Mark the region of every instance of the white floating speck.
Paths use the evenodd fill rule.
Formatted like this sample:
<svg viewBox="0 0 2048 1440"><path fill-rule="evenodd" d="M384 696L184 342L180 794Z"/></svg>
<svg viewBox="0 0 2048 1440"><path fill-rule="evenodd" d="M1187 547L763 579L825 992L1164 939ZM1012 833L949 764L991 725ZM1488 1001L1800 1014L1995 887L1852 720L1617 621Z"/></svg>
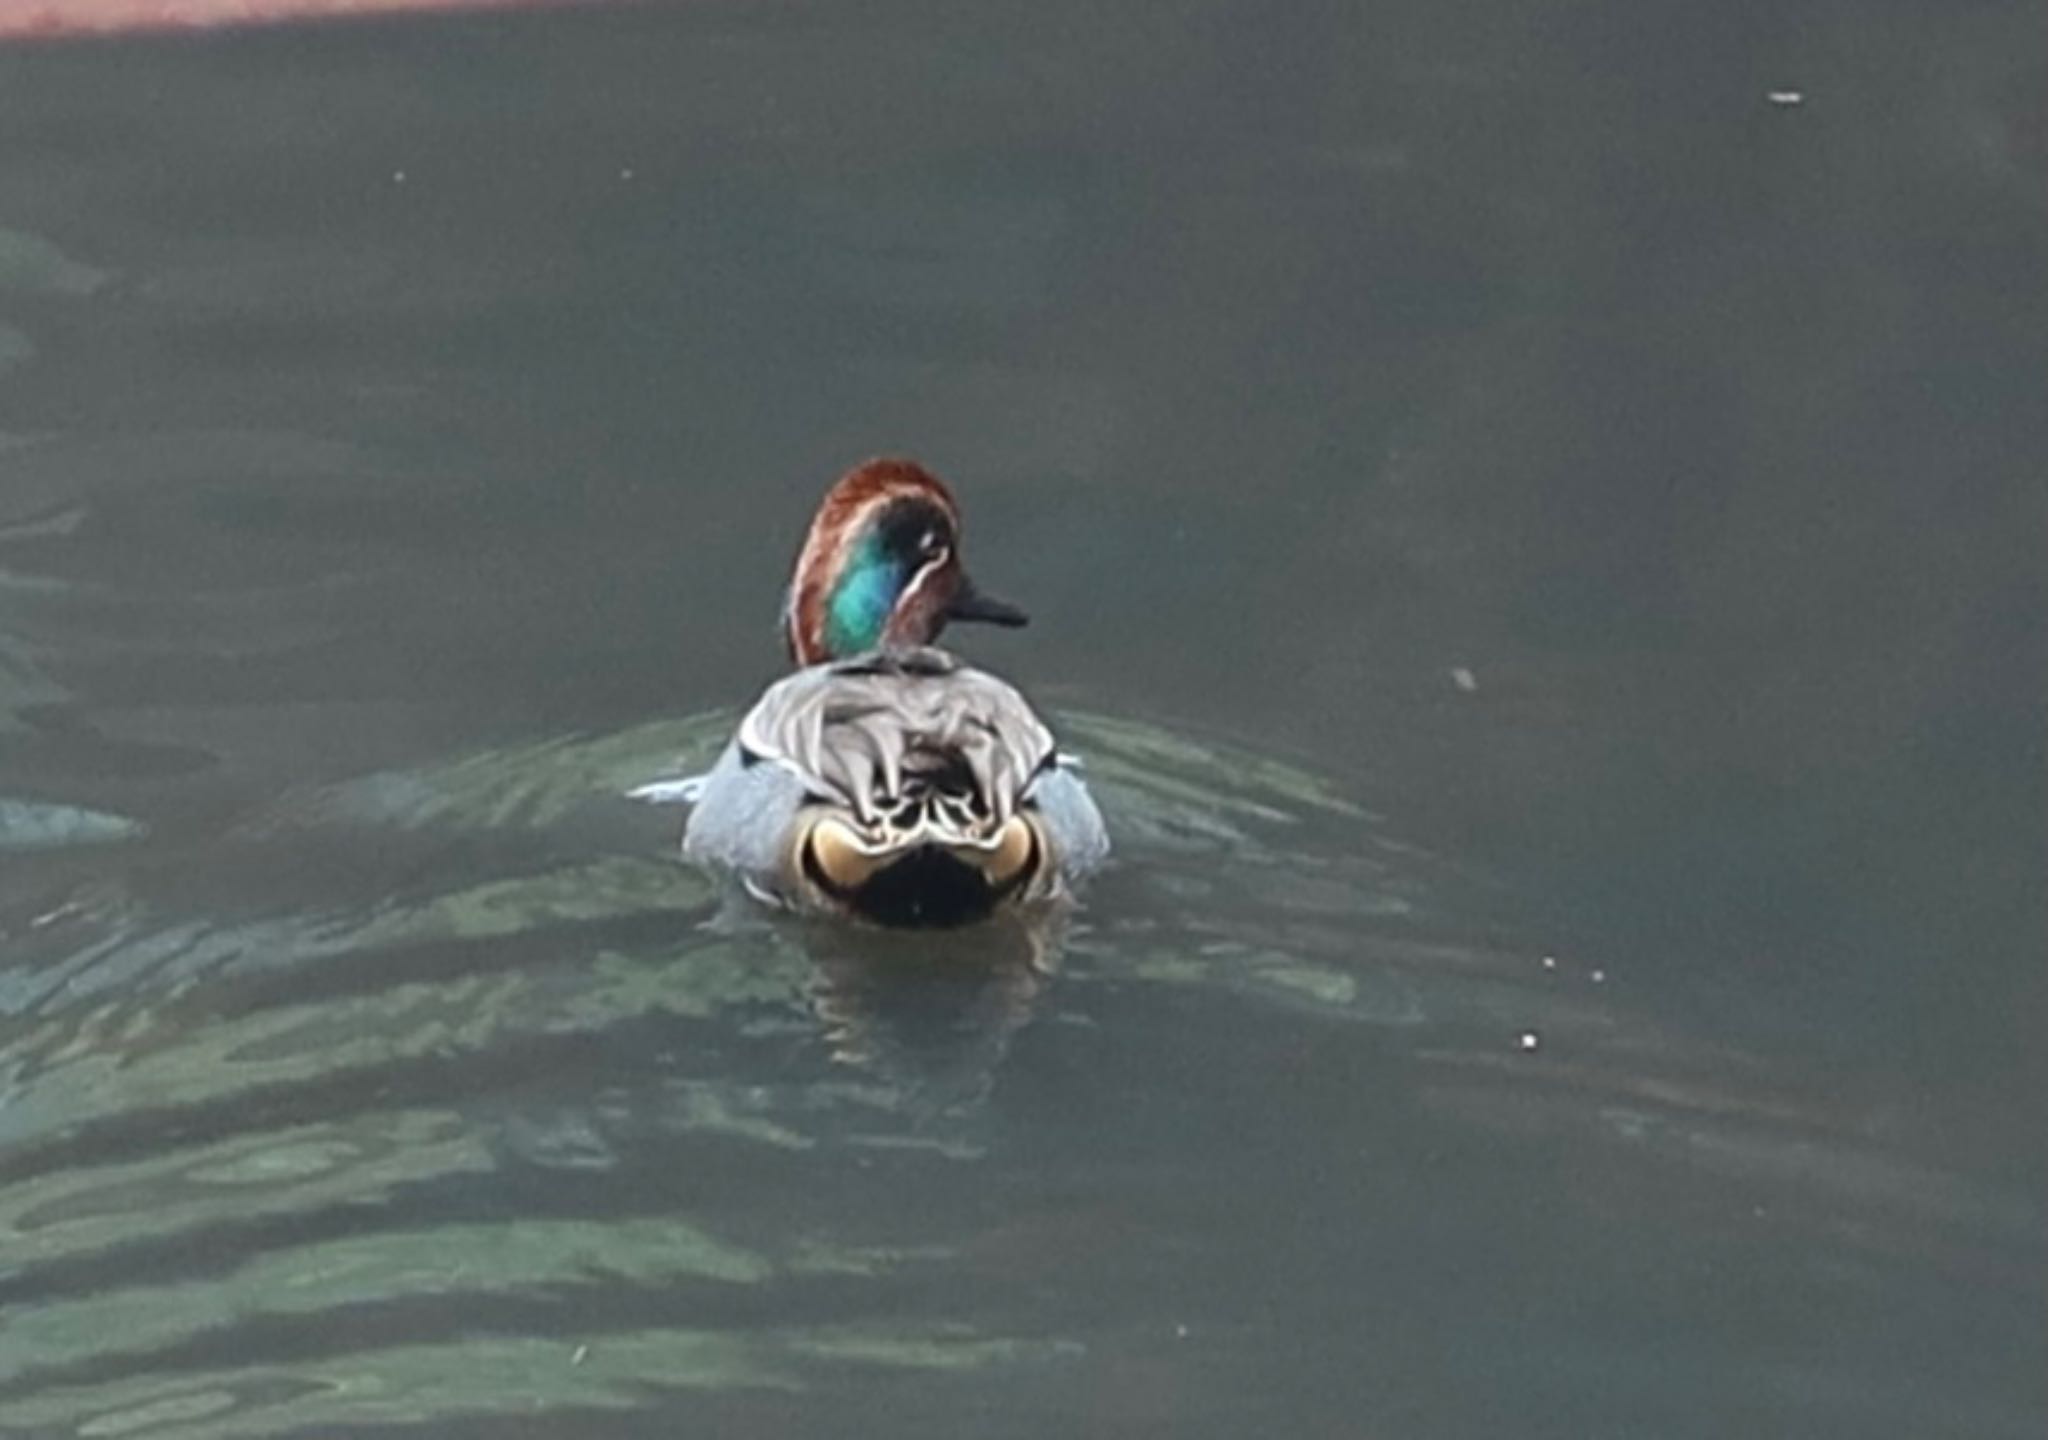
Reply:
<svg viewBox="0 0 2048 1440"><path fill-rule="evenodd" d="M590 1347L586 1344L579 1344L573 1353L570 1362L572 1366L581 1366L588 1357Z"/></svg>
<svg viewBox="0 0 2048 1440"><path fill-rule="evenodd" d="M391 179L394 184L405 184L407 177L405 170L397 170L392 173Z"/></svg>
<svg viewBox="0 0 2048 1440"><path fill-rule="evenodd" d="M1450 669L1449 676L1454 686L1461 692L1472 693L1479 689L1475 673L1467 667L1459 666Z"/></svg>
<svg viewBox="0 0 2048 1440"><path fill-rule="evenodd" d="M1547 971L1554 971L1557 967L1557 960L1555 956L1551 955L1543 955L1540 962L1543 969Z"/></svg>
<svg viewBox="0 0 2048 1440"><path fill-rule="evenodd" d="M1189 1334L1189 1327L1183 1323L1177 1323L1174 1328L1175 1334L1177 1338L1185 1339Z"/></svg>
<svg viewBox="0 0 2048 1440"><path fill-rule="evenodd" d="M1524 1052L1533 1052L1538 1049L1540 1042L1537 1032L1531 1031L1524 1031L1518 1036L1517 1043L1519 1049Z"/></svg>
<svg viewBox="0 0 2048 1440"><path fill-rule="evenodd" d="M1784 107L1795 107L1803 104L1805 97L1803 92L1795 89L1773 89L1766 94L1769 102L1775 106Z"/></svg>
<svg viewBox="0 0 2048 1440"><path fill-rule="evenodd" d="M618 178L622 181L631 182L635 177L635 173L633 169L629 168L622 168L618 173Z"/></svg>
<svg viewBox="0 0 2048 1440"><path fill-rule="evenodd" d="M1595 969L1590 972L1589 979L1596 984L1604 983L1606 979L1606 972L1602 969Z"/></svg>

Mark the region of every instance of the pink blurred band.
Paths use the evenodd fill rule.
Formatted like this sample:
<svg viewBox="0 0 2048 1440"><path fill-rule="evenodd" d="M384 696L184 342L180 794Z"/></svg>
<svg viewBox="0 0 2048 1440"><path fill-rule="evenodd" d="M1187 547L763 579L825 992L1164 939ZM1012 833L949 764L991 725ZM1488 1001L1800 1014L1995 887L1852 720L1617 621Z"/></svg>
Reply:
<svg viewBox="0 0 2048 1440"><path fill-rule="evenodd" d="M531 8L552 0L0 0L0 39L104 34L140 30L172 30L269 23L298 19L355 16L416 11L439 11L496 8Z"/></svg>

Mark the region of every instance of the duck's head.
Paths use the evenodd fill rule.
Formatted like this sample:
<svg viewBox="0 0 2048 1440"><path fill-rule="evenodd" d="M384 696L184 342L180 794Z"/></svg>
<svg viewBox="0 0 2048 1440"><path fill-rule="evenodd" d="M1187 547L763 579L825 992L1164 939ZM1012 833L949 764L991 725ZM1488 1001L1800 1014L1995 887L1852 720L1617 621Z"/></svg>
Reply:
<svg viewBox="0 0 2048 1440"><path fill-rule="evenodd" d="M961 565L959 509L947 487L923 467L903 458L870 459L842 476L824 496L800 552L784 608L786 638L794 662L809 665L881 648L931 644L951 620L977 620L1009 626L1026 624L1024 611L978 592Z"/></svg>

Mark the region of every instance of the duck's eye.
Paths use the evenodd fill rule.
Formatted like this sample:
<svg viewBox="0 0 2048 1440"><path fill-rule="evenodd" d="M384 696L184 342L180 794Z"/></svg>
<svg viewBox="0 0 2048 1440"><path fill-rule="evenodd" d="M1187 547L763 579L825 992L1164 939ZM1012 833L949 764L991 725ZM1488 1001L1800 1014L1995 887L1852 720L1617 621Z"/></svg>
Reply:
<svg viewBox="0 0 2048 1440"><path fill-rule="evenodd" d="M929 560L944 558L946 548L939 533L935 530L928 529L920 536L918 547L922 556Z"/></svg>

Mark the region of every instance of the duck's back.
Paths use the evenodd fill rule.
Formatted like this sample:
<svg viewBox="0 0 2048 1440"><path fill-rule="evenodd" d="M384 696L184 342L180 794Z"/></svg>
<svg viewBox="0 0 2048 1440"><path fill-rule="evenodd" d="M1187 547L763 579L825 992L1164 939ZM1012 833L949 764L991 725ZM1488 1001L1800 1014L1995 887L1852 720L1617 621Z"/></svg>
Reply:
<svg viewBox="0 0 2048 1440"><path fill-rule="evenodd" d="M847 911L894 923L941 924L973 919L1003 905L1058 896L1103 860L1108 846L1099 813L1079 779L1057 753L1051 732L1013 686L940 650L926 647L876 652L805 668L775 684L761 697L706 780L683 842L687 857L736 871L757 896L797 908Z"/></svg>

